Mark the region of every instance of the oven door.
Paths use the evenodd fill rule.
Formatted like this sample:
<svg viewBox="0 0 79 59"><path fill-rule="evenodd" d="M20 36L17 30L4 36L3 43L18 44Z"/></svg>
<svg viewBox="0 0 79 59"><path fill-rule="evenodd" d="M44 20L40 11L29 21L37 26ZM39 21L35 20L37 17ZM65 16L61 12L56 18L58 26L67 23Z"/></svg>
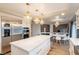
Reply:
<svg viewBox="0 0 79 59"><path fill-rule="evenodd" d="M4 37L9 37L10 35L10 29L4 29Z"/></svg>
<svg viewBox="0 0 79 59"><path fill-rule="evenodd" d="M24 34L23 37L24 38L22 39L29 38L29 34Z"/></svg>

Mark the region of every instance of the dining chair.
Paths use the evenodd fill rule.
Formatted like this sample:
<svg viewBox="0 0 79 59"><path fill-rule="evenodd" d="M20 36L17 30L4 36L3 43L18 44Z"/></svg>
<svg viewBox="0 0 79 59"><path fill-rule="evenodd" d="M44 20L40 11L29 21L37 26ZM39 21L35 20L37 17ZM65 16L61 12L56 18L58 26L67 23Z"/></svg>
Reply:
<svg viewBox="0 0 79 59"><path fill-rule="evenodd" d="M61 46L61 36L56 36L56 42L60 44Z"/></svg>
<svg viewBox="0 0 79 59"><path fill-rule="evenodd" d="M66 45L67 45L67 41L69 40L68 36L66 36L61 40L63 40L63 44Z"/></svg>

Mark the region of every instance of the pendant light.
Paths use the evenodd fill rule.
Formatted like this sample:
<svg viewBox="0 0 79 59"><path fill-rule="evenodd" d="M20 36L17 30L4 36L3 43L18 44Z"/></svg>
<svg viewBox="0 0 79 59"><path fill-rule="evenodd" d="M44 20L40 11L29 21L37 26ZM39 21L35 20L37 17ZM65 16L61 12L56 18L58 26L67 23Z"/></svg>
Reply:
<svg viewBox="0 0 79 59"><path fill-rule="evenodd" d="M38 15L38 11L40 10L36 9L35 11L37 15L35 16L33 21L34 21L35 24L39 24L40 22L40 17Z"/></svg>
<svg viewBox="0 0 79 59"><path fill-rule="evenodd" d="M42 20L40 20L40 24L43 25L44 23L44 21Z"/></svg>
<svg viewBox="0 0 79 59"><path fill-rule="evenodd" d="M59 24L59 22L57 20L55 23L56 28Z"/></svg>
<svg viewBox="0 0 79 59"><path fill-rule="evenodd" d="M32 18L29 10L26 11L25 16L27 19L31 19ZM29 3L26 3L26 6L28 10L30 5Z"/></svg>
<svg viewBox="0 0 79 59"><path fill-rule="evenodd" d="M33 21L36 23L34 24L39 24L40 22L39 17L35 17L35 19Z"/></svg>
<svg viewBox="0 0 79 59"><path fill-rule="evenodd" d="M43 25L44 23L44 14L42 12L41 15L40 24Z"/></svg>

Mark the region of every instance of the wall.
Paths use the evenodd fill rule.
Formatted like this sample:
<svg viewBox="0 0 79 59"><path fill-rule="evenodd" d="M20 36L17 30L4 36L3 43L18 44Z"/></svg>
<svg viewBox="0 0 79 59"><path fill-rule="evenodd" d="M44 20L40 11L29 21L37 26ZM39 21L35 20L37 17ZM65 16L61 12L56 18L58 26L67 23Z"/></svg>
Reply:
<svg viewBox="0 0 79 59"><path fill-rule="evenodd" d="M53 24L50 24L50 35L54 34L53 33Z"/></svg>
<svg viewBox="0 0 79 59"><path fill-rule="evenodd" d="M31 31L32 35L33 36L40 35L41 33L40 24L38 24L32 23L32 33Z"/></svg>
<svg viewBox="0 0 79 59"><path fill-rule="evenodd" d="M32 22L32 36L39 35L41 34L41 25L40 24L36 24ZM49 24L50 26L50 33L52 36L53 30L53 24Z"/></svg>

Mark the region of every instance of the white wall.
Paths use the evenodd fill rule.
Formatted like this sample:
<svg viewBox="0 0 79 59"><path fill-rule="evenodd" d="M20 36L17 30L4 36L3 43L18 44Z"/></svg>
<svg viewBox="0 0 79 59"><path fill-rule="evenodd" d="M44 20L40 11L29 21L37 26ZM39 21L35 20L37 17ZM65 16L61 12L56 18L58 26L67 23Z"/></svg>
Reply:
<svg viewBox="0 0 79 59"><path fill-rule="evenodd" d="M54 34L53 33L53 24L50 24L50 35Z"/></svg>
<svg viewBox="0 0 79 59"><path fill-rule="evenodd" d="M41 33L41 31L40 24L36 24L32 23L32 36L40 35Z"/></svg>

